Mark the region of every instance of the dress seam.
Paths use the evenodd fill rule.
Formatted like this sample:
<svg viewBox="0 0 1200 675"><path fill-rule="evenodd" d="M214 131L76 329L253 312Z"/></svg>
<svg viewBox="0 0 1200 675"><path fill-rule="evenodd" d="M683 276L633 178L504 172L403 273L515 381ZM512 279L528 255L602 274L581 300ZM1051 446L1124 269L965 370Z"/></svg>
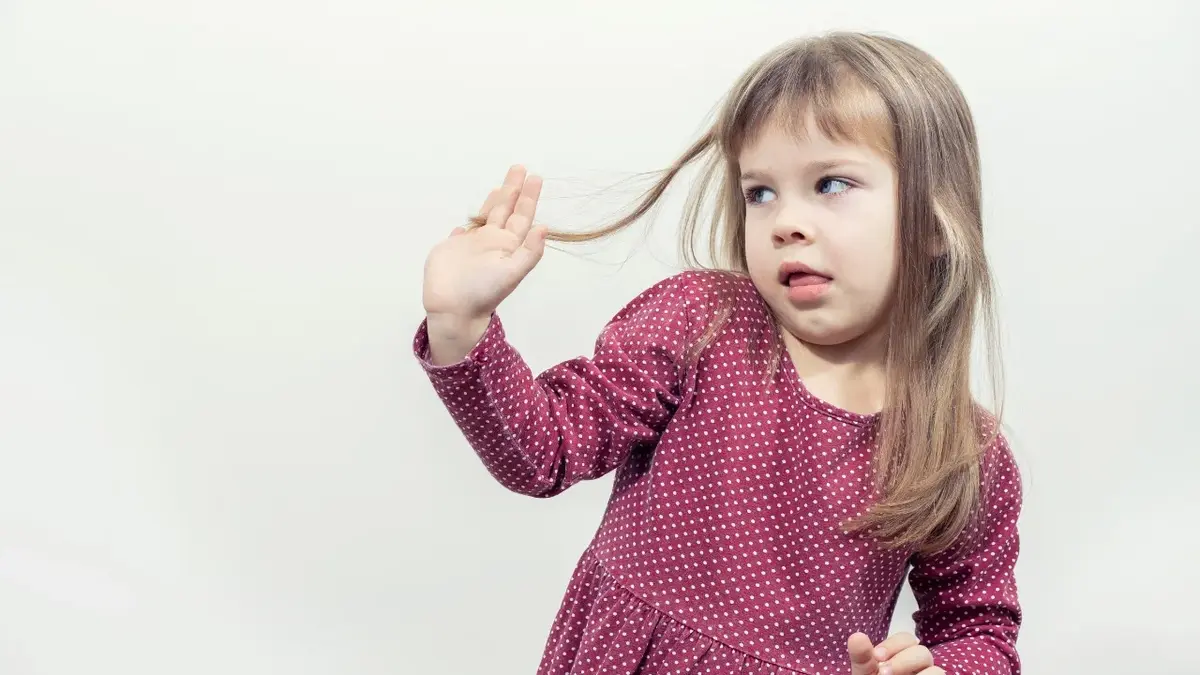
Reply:
<svg viewBox="0 0 1200 675"><path fill-rule="evenodd" d="M598 554L595 558L596 565L622 590L653 611L718 644L737 653L789 671L798 675L815 675L807 670L801 670L752 653L744 649L729 644L697 628L688 622L680 619L664 611L636 592L627 587L625 583L610 570Z"/></svg>

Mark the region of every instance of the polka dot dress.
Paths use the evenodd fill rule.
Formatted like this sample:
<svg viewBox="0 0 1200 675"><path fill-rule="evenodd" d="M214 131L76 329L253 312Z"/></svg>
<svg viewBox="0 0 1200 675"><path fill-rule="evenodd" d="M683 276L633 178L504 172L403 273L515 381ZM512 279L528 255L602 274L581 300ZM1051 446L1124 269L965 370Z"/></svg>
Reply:
<svg viewBox="0 0 1200 675"><path fill-rule="evenodd" d="M689 271L659 282L629 303L604 327L592 357L573 359L535 375L508 341L496 316L474 351L456 365L432 366L424 324L417 332L413 347L440 398L489 472L507 489L535 497L551 497L584 480L615 473L610 503L596 536L579 561L547 641L538 675L595 674L846 675L851 671L845 641L858 630L877 642L886 637L904 575L908 574L920 607L915 617L921 641L933 651L937 665L952 674L1019 674L1015 643L1021 618L1013 572L1019 546L1016 524L1021 502L1020 476L1002 437L989 449L983 465L983 515L953 548L932 558L881 548L863 536L844 533L842 523L864 511L873 495L870 469L876 417L842 410L811 395L781 351L764 304L749 279L717 272ZM690 350L712 325L722 306L733 310L697 358Z"/></svg>

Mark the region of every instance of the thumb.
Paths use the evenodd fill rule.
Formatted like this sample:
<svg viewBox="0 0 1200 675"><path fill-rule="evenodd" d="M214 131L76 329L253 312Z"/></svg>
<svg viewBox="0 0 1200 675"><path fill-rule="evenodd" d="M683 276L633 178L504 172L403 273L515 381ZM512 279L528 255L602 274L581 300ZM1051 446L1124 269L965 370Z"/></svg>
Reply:
<svg viewBox="0 0 1200 675"><path fill-rule="evenodd" d="M849 638L847 645L851 663L851 675L876 675L878 663L873 652L874 646L869 637L859 631Z"/></svg>

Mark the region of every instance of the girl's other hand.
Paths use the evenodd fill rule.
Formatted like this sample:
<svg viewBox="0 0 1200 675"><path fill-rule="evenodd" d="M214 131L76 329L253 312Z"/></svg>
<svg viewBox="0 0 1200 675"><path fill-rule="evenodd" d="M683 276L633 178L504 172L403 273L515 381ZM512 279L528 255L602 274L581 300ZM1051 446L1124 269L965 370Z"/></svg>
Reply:
<svg viewBox="0 0 1200 675"><path fill-rule="evenodd" d="M915 637L907 633L896 633L875 647L864 633L856 633L847 641L852 666L851 675L946 675L943 670L934 666L931 652L919 643Z"/></svg>

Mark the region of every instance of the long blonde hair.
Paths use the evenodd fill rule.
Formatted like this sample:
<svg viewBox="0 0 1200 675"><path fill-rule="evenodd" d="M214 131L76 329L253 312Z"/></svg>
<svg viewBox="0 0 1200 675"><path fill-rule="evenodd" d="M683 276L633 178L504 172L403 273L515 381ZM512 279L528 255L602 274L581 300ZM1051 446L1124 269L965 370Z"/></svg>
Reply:
<svg viewBox="0 0 1200 675"><path fill-rule="evenodd" d="M969 525L979 506L981 454L999 428L998 419L976 403L971 392L970 366L974 324L980 318L986 333L993 398L999 406L1000 379L992 280L984 249L981 212L981 183L976 134L969 107L956 83L938 62L922 50L895 38L861 33L839 32L788 42L753 63L730 90L711 127L668 168L625 216L603 228L586 232L550 232L552 241L585 242L617 233L639 220L655 206L681 171L699 161L704 167L685 207L680 253L689 267L701 268L698 247L705 238L713 267L745 274L745 204L739 186L738 152L768 122L779 117L799 125L810 113L823 133L837 140L867 144L892 159L899 176L899 265L888 334L885 403L877 430L876 479L878 499L862 517L846 524L850 530L869 533L887 546L931 553L948 548Z"/></svg>

